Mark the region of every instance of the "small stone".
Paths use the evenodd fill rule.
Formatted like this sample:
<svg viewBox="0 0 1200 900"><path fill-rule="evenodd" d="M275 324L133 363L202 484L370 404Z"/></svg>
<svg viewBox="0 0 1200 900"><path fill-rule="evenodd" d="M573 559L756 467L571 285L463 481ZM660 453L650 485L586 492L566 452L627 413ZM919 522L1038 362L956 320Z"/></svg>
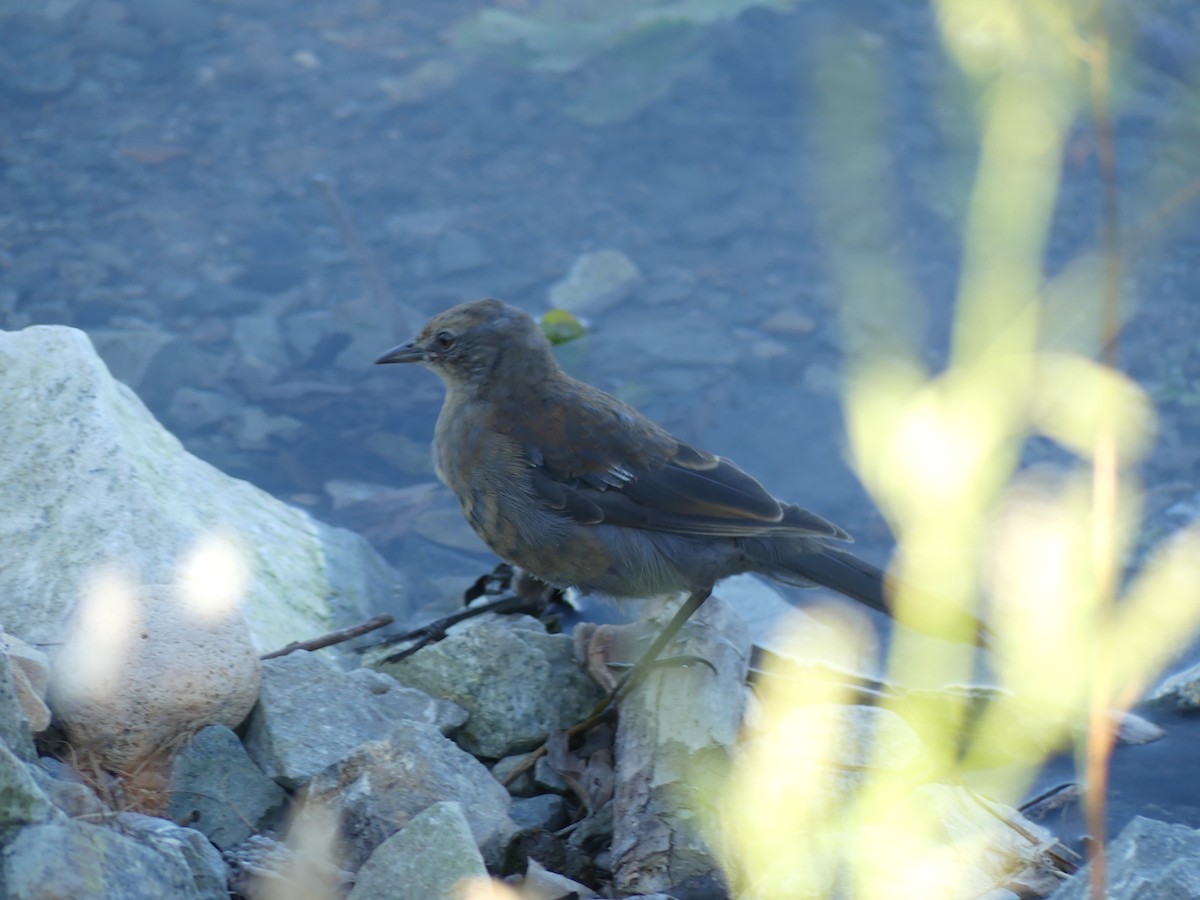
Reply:
<svg viewBox="0 0 1200 900"><path fill-rule="evenodd" d="M1185 711L1200 708L1200 663L1189 668L1174 674L1165 679L1149 695L1148 700L1157 703L1164 703L1172 705L1177 709Z"/></svg>
<svg viewBox="0 0 1200 900"><path fill-rule="evenodd" d="M1192 898L1200 896L1200 831L1181 824L1171 824L1137 815L1128 823L1108 848L1105 896L1117 898ZM1050 900L1085 900L1092 896L1090 881L1092 867L1089 863L1050 896Z"/></svg>
<svg viewBox="0 0 1200 900"><path fill-rule="evenodd" d="M39 786L37 776L0 740L0 829L50 821L62 817L60 813L47 795Z"/></svg>
<svg viewBox="0 0 1200 900"><path fill-rule="evenodd" d="M20 698L20 690L17 683L21 676L13 671L8 654L0 651L0 744L5 745L20 758L26 761L34 761L36 757L32 736L31 724Z"/></svg>
<svg viewBox="0 0 1200 900"><path fill-rule="evenodd" d="M411 105L424 102L445 92L457 82L460 74L460 68L449 60L437 59L425 62L409 73L400 77L380 79L379 85L390 101L397 105Z"/></svg>
<svg viewBox="0 0 1200 900"><path fill-rule="evenodd" d="M254 832L274 825L288 802L287 794L254 764L233 731L221 726L211 726L200 730L173 760L168 791L167 815L175 821L185 823L205 836L219 848L225 849L244 841Z"/></svg>
<svg viewBox="0 0 1200 900"><path fill-rule="evenodd" d="M506 783L505 779L520 765L527 759L528 753L518 753L501 758L492 765L491 771L496 780L506 787L510 794L514 797L527 797L536 792L537 788L534 783L532 767L525 770L510 782Z"/></svg>
<svg viewBox="0 0 1200 900"><path fill-rule="evenodd" d="M158 849L166 856L179 856L184 860L192 874L197 896L221 898L227 895L228 870L220 854L201 832L191 828L182 827L167 819L130 812L123 812L116 816L115 823L120 832L135 838L144 845Z"/></svg>
<svg viewBox="0 0 1200 900"><path fill-rule="evenodd" d="M73 820L35 825L15 831L0 857L0 879L6 900L43 900L50 897L91 898L178 898L182 900L220 900L227 897L226 890L202 890L181 849L150 845L105 826Z"/></svg>
<svg viewBox="0 0 1200 900"><path fill-rule="evenodd" d="M175 392L166 411L166 417L172 426L183 431L197 431L207 428L220 422L232 420L239 413L240 403L234 398L223 395L215 391L182 387Z"/></svg>
<svg viewBox="0 0 1200 900"><path fill-rule="evenodd" d="M148 366L161 349L174 339L169 333L152 327L101 328L89 330L89 335L96 348L97 352L117 379L135 389L139 388Z"/></svg>
<svg viewBox="0 0 1200 900"><path fill-rule="evenodd" d="M751 355L756 358L762 360L767 360L774 359L788 355L789 349L784 345L776 341L766 340L760 340L753 343L751 347Z"/></svg>
<svg viewBox="0 0 1200 900"><path fill-rule="evenodd" d="M566 825L566 806L564 798L556 794L541 794L536 796L517 799L513 801L510 811L510 816L519 830L540 829L546 831L554 831Z"/></svg>
<svg viewBox="0 0 1200 900"><path fill-rule="evenodd" d="M534 859L529 858L522 887L522 896L537 898L537 900L588 900L600 896L585 886L562 875L549 871Z"/></svg>
<svg viewBox="0 0 1200 900"><path fill-rule="evenodd" d="M246 750L265 773L287 787L298 787L366 742L383 739L400 724L413 719L449 731L465 720L465 712L449 703L437 700L377 672L341 673L308 651L297 651L263 663L263 681L259 702L250 717L246 733Z"/></svg>
<svg viewBox="0 0 1200 900"><path fill-rule="evenodd" d="M567 793L570 789L564 778L555 770L546 757L542 755L534 764L534 781L537 787L550 791L563 794Z"/></svg>
<svg viewBox="0 0 1200 900"><path fill-rule="evenodd" d="M111 815L111 811L99 798L95 790L84 782L76 772L64 763L51 757L41 757L37 766L31 766L30 770L42 791L46 794L58 809L71 818L98 822Z"/></svg>
<svg viewBox="0 0 1200 900"><path fill-rule="evenodd" d="M784 336L799 336L808 334L814 331L816 327L815 321L808 317L789 310L784 310L774 314L762 322L761 329L767 333Z"/></svg>
<svg viewBox="0 0 1200 900"><path fill-rule="evenodd" d="M467 710L471 717L455 737L464 748L480 757L497 758L534 747L549 732L569 727L584 717L600 698L599 690L576 662L571 637L547 634L540 622L527 616L500 616L490 614L452 626L445 639L401 660L385 664L368 652L363 662L429 694L455 702Z"/></svg>
<svg viewBox="0 0 1200 900"><path fill-rule="evenodd" d="M483 765L432 726L416 722L400 722L385 739L364 743L335 765L328 767L310 782L300 798L303 804L318 803L342 822L344 864L352 869L363 863L379 845L432 804L447 800L460 803L476 845L486 860L495 866L501 859L515 828L508 814L511 799Z"/></svg>
<svg viewBox="0 0 1200 900"><path fill-rule="evenodd" d="M421 514L412 523L413 532L426 539L440 545L473 553L489 553L487 546L470 527L458 509L434 509Z"/></svg>
<svg viewBox="0 0 1200 900"><path fill-rule="evenodd" d="M620 250L606 249L584 254L578 258L565 278L550 288L548 300L551 306L582 316L597 315L616 305L629 296L642 281L642 276L636 265Z"/></svg>
<svg viewBox="0 0 1200 900"><path fill-rule="evenodd" d="M268 449L275 440L286 442L301 435L308 429L306 425L293 417L285 415L273 415L258 407L252 406L244 406L240 413L235 433L235 443L240 449L253 450Z"/></svg>
<svg viewBox="0 0 1200 900"><path fill-rule="evenodd" d="M347 900L421 900L459 896L459 885L466 879L487 879L487 871L460 803L447 801L432 804L411 819L410 823L378 846L358 872L356 883Z"/></svg>
<svg viewBox="0 0 1200 900"><path fill-rule="evenodd" d="M292 55L292 60L298 67L308 70L314 70L320 68L321 64L320 58L316 54L309 50L297 50Z"/></svg>
<svg viewBox="0 0 1200 900"><path fill-rule="evenodd" d="M802 378L802 382L806 390L815 395L833 397L837 397L841 389L841 380L837 372L825 365L817 363L805 368Z"/></svg>

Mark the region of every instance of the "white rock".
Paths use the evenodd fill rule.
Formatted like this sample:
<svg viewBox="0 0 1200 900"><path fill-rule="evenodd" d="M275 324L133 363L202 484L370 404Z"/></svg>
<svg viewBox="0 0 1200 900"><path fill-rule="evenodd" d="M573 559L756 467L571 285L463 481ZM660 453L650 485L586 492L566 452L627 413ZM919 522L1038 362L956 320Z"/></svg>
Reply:
<svg viewBox="0 0 1200 900"><path fill-rule="evenodd" d="M130 389L112 378L81 331L59 326L34 326L19 332L0 332L0 422L0 491L6 503L0 526L0 620L8 631L32 643L51 646L63 640L65 622L99 573L117 571L139 584L174 585L187 570L193 582L243 571L245 582L240 600L255 646L266 651L374 613L375 604L395 610L395 575L358 535L325 525L248 483L230 477L187 453L176 438L164 430Z"/></svg>
<svg viewBox="0 0 1200 900"><path fill-rule="evenodd" d="M207 724L237 725L253 703L258 683L257 652L314 636L387 607L396 615L395 575L358 535L332 528L191 456L154 418L129 388L113 379L82 332L59 326L40 326L0 334L0 422L0 491L6 506L0 525L0 617L5 629L34 644L58 648L51 705L62 717L77 750L89 749L114 766Z"/></svg>
<svg viewBox="0 0 1200 900"><path fill-rule="evenodd" d="M622 251L605 249L583 254L576 260L566 278L551 287L549 293L549 305L580 315L596 315L615 305L627 297L641 282L642 276L635 264Z"/></svg>

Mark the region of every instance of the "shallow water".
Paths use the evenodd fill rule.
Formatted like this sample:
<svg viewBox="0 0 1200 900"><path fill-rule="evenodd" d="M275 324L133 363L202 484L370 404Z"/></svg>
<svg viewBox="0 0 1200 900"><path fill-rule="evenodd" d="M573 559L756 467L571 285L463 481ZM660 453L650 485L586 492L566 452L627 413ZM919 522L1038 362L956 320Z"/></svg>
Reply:
<svg viewBox="0 0 1200 900"><path fill-rule="evenodd" d="M677 29L576 60L557 42L525 59L472 58L448 37L483 8L477 1L427 4L67 0L21 16L22 4L0 2L0 80L0 328L59 322L88 330L110 366L198 456L326 517L363 529L420 590L443 594L491 564L432 481L427 452L441 389L429 373L374 368L370 361L444 306L476 296L497 295L537 313L580 254L609 247L628 256L643 279L621 302L586 316L589 337L561 349L569 370L631 400L682 437L735 459L781 496L804 503L854 532L861 553L883 563L893 542L847 462L838 394L844 353L835 262L847 248L901 270L921 314L904 323L934 367L943 363L961 265L961 225L976 158L973 116L925 4L810 0L787 12L757 6L732 19ZM1142 472L1147 490L1147 543L1197 516L1200 307L1192 299L1200 263L1193 108L1200 80L1200 6L1183 0L1111 4L1118 55L1115 128L1121 222L1130 249L1128 322L1119 355L1159 405L1160 437ZM1200 803L1181 787L1194 780L1193 719L1172 717L1167 741L1117 753L1113 817L1121 821L1135 810L1200 826ZM1070 131L1045 268L1053 276L1096 242L1102 198L1094 133L1084 117ZM847 161L886 172L882 229L832 219L826 133L851 104L875 105L878 127ZM414 490L379 507L334 510L331 483L351 481ZM1063 459L1047 442L1030 443L1027 461Z"/></svg>

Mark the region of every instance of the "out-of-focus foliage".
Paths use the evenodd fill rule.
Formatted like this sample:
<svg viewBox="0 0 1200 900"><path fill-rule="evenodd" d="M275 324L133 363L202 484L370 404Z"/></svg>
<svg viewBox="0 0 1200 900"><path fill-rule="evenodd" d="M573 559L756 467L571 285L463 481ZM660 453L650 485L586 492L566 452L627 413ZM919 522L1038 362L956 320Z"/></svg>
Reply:
<svg viewBox="0 0 1200 900"><path fill-rule="evenodd" d="M703 28L755 7L787 10L798 0L543 0L527 13L490 7L460 24L453 35L456 46L467 54L491 57L562 78L567 91L567 112L586 124L601 125L624 120L669 93L679 81L703 63L696 55L696 40Z"/></svg>
<svg viewBox="0 0 1200 900"><path fill-rule="evenodd" d="M1140 488L1130 471L1148 449L1154 428L1153 410L1141 387L1096 356L1121 322L1123 281L1114 217L1098 223L1105 239L1049 279L1043 271L1069 135L1092 126L1110 100L1111 54L1127 42L1109 36L1102 4L1039 0L939 0L934 4L946 54L959 68L956 95L978 141L975 172L963 210L962 271L947 366L936 373L924 362L921 295L897 246L894 179L885 133L886 75L852 24L822 34L812 78L823 238L840 295L849 356L845 402L855 468L898 536L894 606L898 620L969 640L959 608L979 609L995 631L987 659L1003 690L981 711L951 687L975 676L976 656L963 644L936 645L898 628L884 666L889 682L904 686L880 702L926 741L920 765L896 765L897 744L877 736L872 763L862 768L844 763L845 715L811 728L812 711L844 709L850 697L786 671L763 692L764 713L727 786L719 832L732 882L748 896L961 897L980 893L963 879L993 867L998 849L984 828L951 835L927 792L931 782L967 784L1000 803L1018 803L1049 752L1074 747L1093 786L1102 785L1114 716L1140 698L1147 684L1200 628L1200 528L1167 540L1123 589L1139 526ZM1031 435L1048 437L1076 456L1071 464L1017 471L1022 448ZM1114 180L1097 179L1096 192L1116 191ZM1102 813L1103 797L1093 792L1088 804ZM1106 152L1101 126L1096 153Z"/></svg>

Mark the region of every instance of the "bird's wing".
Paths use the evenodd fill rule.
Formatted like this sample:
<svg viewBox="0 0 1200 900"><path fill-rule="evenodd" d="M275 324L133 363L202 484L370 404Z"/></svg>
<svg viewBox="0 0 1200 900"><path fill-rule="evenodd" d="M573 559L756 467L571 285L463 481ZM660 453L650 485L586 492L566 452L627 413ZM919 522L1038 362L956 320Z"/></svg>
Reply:
<svg viewBox="0 0 1200 900"><path fill-rule="evenodd" d="M558 402L543 401L538 409L502 427L523 448L532 471L533 487L547 506L581 524L608 524L689 535L728 536L794 536L849 540L849 536L834 524L809 511L777 501L760 484L731 461L700 451L677 439L629 407L581 383L573 393Z"/></svg>

